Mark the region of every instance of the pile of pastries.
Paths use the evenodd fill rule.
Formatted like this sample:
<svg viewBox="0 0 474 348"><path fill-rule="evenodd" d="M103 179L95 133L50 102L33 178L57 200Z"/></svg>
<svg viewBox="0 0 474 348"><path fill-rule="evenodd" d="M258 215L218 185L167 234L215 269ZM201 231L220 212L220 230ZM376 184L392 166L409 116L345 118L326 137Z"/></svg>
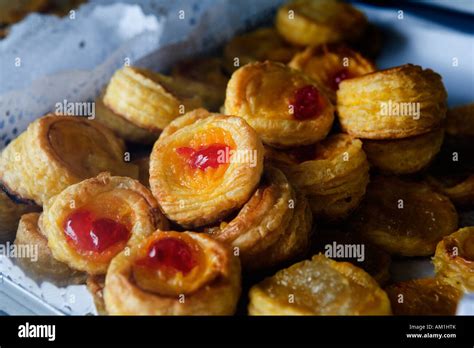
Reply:
<svg viewBox="0 0 474 348"><path fill-rule="evenodd" d="M143 315L326 315L454 314L464 292L474 291L474 226L460 228L458 212L471 208L474 201L474 104L447 110L447 95L440 74L412 63L379 71L373 61L382 37L359 10L344 2L325 0L294 0L277 9L275 27L261 28L235 37L224 47L222 57L206 57L178 63L167 75L127 65L116 72L96 101L96 119L52 113L37 119L2 151L0 158L0 229L2 239L39 249L38 259L16 260L30 276L62 285L87 283L100 314ZM436 277L395 283L390 281L391 258L433 257Z"/></svg>

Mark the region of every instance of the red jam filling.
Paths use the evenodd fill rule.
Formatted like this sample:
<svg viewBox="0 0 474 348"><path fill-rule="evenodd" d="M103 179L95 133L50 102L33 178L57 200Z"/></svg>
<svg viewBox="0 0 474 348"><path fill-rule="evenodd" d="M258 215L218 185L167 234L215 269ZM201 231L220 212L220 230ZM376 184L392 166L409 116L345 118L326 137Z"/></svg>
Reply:
<svg viewBox="0 0 474 348"><path fill-rule="evenodd" d="M329 80L330 87L336 92L339 88L339 84L344 80L352 77L349 71L349 70L344 68L338 71L334 74L333 74Z"/></svg>
<svg viewBox="0 0 474 348"><path fill-rule="evenodd" d="M179 239L170 237L162 238L151 243L144 258L137 261L137 264L157 269L165 268L174 272L178 271L186 275L197 265L197 261L194 257L191 247L183 241Z"/></svg>
<svg viewBox="0 0 474 348"><path fill-rule="evenodd" d="M295 91L293 99L290 104L293 108L293 116L298 120L304 120L318 117L324 109L324 102L317 88L311 85L307 85Z"/></svg>
<svg viewBox="0 0 474 348"><path fill-rule="evenodd" d="M208 167L215 168L222 164L225 164L227 158L226 154L229 153L230 147L226 145L222 144L210 144L212 145L202 146L197 149L197 150L190 147L181 147L176 149L176 152L180 155L186 158L186 161L189 166L194 169L206 170Z"/></svg>
<svg viewBox="0 0 474 348"><path fill-rule="evenodd" d="M73 244L78 251L87 252L94 252L101 253L116 244L122 242L127 242L131 234L124 225L109 218L97 218L92 212L86 211L75 211L66 220L64 227L64 231L69 242Z"/></svg>

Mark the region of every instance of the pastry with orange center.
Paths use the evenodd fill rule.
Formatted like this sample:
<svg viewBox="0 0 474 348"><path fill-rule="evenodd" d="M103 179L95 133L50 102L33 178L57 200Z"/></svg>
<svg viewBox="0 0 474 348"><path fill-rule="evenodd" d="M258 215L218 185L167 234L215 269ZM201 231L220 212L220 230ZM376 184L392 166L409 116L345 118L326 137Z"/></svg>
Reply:
<svg viewBox="0 0 474 348"><path fill-rule="evenodd" d="M259 183L263 168L263 146L256 133L242 118L209 113L204 110L199 110L174 120L155 144L150 157L150 183L152 192L157 199L164 213L172 220L185 227L199 227L215 223L241 207L250 197Z"/></svg>
<svg viewBox="0 0 474 348"><path fill-rule="evenodd" d="M137 245L132 247L129 254L122 252L114 258L107 273L104 291L105 306L108 313L114 315L232 315L235 311L241 288L240 262L238 257L233 255L230 249L207 235L191 232L158 231Z"/></svg>
<svg viewBox="0 0 474 348"><path fill-rule="evenodd" d="M70 186L45 204L40 226L41 230L47 235L48 245L55 259L67 264L71 268L95 275L105 274L112 258L125 248L139 242L158 229L164 229L168 226L167 221L161 213L158 204L150 192L136 180L124 177L114 177L107 173L102 173L97 177L85 180L77 184Z"/></svg>
<svg viewBox="0 0 474 348"><path fill-rule="evenodd" d="M336 104L336 92L339 88L339 84L344 80L370 73L376 70L374 63L364 57L359 53L342 44L333 44L329 45L312 46L295 55L289 64L289 66L295 69L300 70L316 81L324 90L329 97L332 103Z"/></svg>
<svg viewBox="0 0 474 348"><path fill-rule="evenodd" d="M374 279L363 270L347 262L336 262L320 254L315 256L310 260L302 261L278 272L274 276L267 278L260 283L252 287L249 294L250 300L248 311L250 315L391 315L390 303L386 293L382 290Z"/></svg>
<svg viewBox="0 0 474 348"><path fill-rule="evenodd" d="M278 31L287 41L297 45L306 46L345 41L357 41L365 31L368 23L364 14L349 4L336 0L293 0L284 5L279 8L276 17L275 24Z"/></svg>
<svg viewBox="0 0 474 348"><path fill-rule="evenodd" d="M245 65L233 74L227 88L225 106L225 113L242 117L254 128L266 144L277 147L287 147L311 144L323 139L329 132L334 119L334 107L316 82L303 73L279 63L267 61L263 63L253 63Z"/></svg>
<svg viewBox="0 0 474 348"><path fill-rule="evenodd" d="M455 232L445 237L438 243L433 260L437 277L458 288L463 291L468 292L474 291L474 226L462 228Z"/></svg>

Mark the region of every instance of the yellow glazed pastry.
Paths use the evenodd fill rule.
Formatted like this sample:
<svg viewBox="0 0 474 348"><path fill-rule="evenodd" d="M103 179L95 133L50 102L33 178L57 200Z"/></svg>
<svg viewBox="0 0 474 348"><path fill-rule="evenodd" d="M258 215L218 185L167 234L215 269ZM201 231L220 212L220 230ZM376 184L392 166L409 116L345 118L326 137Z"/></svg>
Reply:
<svg viewBox="0 0 474 348"><path fill-rule="evenodd" d="M300 53L296 54L289 64L289 66L295 69L300 70L316 81L324 90L334 105L336 102L336 93L340 84L343 80L352 78L376 71L374 63L364 57L359 53L342 44L332 44L330 45L325 45L309 47Z"/></svg>
<svg viewBox="0 0 474 348"><path fill-rule="evenodd" d="M116 71L109 83L105 91L103 102L108 109L143 131L151 133L156 139L161 131L173 120L186 112L202 106L209 106L212 102L213 94L203 84L180 77L170 77L141 68L135 67L125 67ZM115 127L108 121L108 126L118 133L123 129L121 126L123 119Z"/></svg>
<svg viewBox="0 0 474 348"><path fill-rule="evenodd" d="M316 82L304 74L278 63L268 61L263 63L253 63L246 65L235 72L232 76L227 87L225 106L226 113L242 117L254 128L266 144L278 147L287 147L312 144L326 137L332 125L334 118L334 108L325 94L321 91Z"/></svg>
<svg viewBox="0 0 474 348"><path fill-rule="evenodd" d="M367 20L363 13L359 11L349 4L340 1L332 0L293 0L279 8L276 18L276 27L278 31L287 41L297 45L307 46L344 41L353 41L358 40L367 27Z"/></svg>
<svg viewBox="0 0 474 348"><path fill-rule="evenodd" d="M433 261L435 267L436 275L448 283L466 292L474 292L474 226L462 228L452 234L445 237L438 243Z"/></svg>
<svg viewBox="0 0 474 348"><path fill-rule="evenodd" d="M437 243L445 236L457 229L458 217L455 208L448 198L434 191L427 184L403 181L395 177L387 177L379 176L372 179L368 187L365 199L352 218L349 228L355 233L390 253L405 256L427 256L433 254Z"/></svg>
<svg viewBox="0 0 474 348"><path fill-rule="evenodd" d="M288 63L299 49L290 45L283 40L274 28L260 28L260 29L234 37L224 48L225 65L227 70L232 73L240 67L252 62L269 60L284 63Z"/></svg>
<svg viewBox="0 0 474 348"><path fill-rule="evenodd" d="M29 125L28 129L10 143L2 152L0 156L0 180L2 184L9 193L22 199L32 201L41 206L51 197L59 193L67 187L84 179L95 176L101 172L108 171L116 175L126 175L134 178L138 177L138 167L124 162L125 147L123 141L118 138L108 129L93 121L88 120L82 117L70 116L60 116L51 114L38 119Z"/></svg>
<svg viewBox="0 0 474 348"><path fill-rule="evenodd" d="M103 173L96 177L85 180L69 187L46 203L40 227L47 235L48 245L56 259L67 264L71 268L95 275L100 274L105 274L112 258L122 250L139 242L158 229L164 229L168 226L167 221L161 213L158 204L149 191L137 181L126 177L114 177L107 173Z"/></svg>
<svg viewBox="0 0 474 348"><path fill-rule="evenodd" d="M123 252L114 258L107 273L104 291L104 297L107 313L114 315L232 315L235 311L241 288L241 279L239 258L233 255L230 249L207 235L191 232L158 231L139 244L131 248L129 255Z"/></svg>
<svg viewBox="0 0 474 348"><path fill-rule="evenodd" d="M16 247L27 251L26 256L15 259L22 269L30 276L39 281L47 280L52 281L56 284L61 286L84 282L86 278L84 273L79 272L69 268L66 264L59 261L54 258L48 246L48 241L43 231L39 228L38 223L40 217L40 213L30 213L22 216L20 220L16 236L15 243Z"/></svg>
<svg viewBox="0 0 474 348"><path fill-rule="evenodd" d="M273 276L252 287L249 294L250 302L248 309L250 315L391 315L390 303L386 294L372 278L363 270L347 262L337 262L329 259L322 255L316 255L310 260L300 262L278 272Z"/></svg>
<svg viewBox="0 0 474 348"><path fill-rule="evenodd" d="M364 150L371 164L385 173L400 175L401 174L409 174L418 172L428 166L439 152L444 138L444 130L441 128L431 132L416 136L402 139L392 140L363 140Z"/></svg>
<svg viewBox="0 0 474 348"><path fill-rule="evenodd" d="M293 185L306 193L313 212L316 216L329 220L338 220L345 217L358 206L364 195L369 179L369 165L365 154L363 150L361 141L345 134L335 134L314 145L310 145L283 151L266 148L266 158L283 171Z"/></svg>
<svg viewBox="0 0 474 348"><path fill-rule="evenodd" d="M185 227L198 227L215 223L243 205L250 197L259 183L263 168L263 145L255 132L242 118L208 113L201 109L173 121L155 144L150 157L150 183L152 192L157 199L164 213L172 220Z"/></svg>
<svg viewBox="0 0 474 348"><path fill-rule="evenodd" d="M371 139L399 139L426 133L439 127L446 116L446 101L447 95L440 76L428 68L424 70L419 66L409 64L375 72L342 81L337 92L337 109L341 126L344 131L356 137Z"/></svg>
<svg viewBox="0 0 474 348"><path fill-rule="evenodd" d="M394 315L455 315L456 311L457 305L461 298L461 291L438 279L427 278L421 279L409 280L391 285L385 289L390 299L392 310Z"/></svg>
<svg viewBox="0 0 474 348"><path fill-rule="evenodd" d="M247 270L257 270L271 267L304 254L309 248L312 220L312 215L307 201L303 194L294 192L283 173L274 167L266 166L261 184L253 195L232 220L222 222L219 226L206 229L214 238L233 246L240 256L243 268Z"/></svg>

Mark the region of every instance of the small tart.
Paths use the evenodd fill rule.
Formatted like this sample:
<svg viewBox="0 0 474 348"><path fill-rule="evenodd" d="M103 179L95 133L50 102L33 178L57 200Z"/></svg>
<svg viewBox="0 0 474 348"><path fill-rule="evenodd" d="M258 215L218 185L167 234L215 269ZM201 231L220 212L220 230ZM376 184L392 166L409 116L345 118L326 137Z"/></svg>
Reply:
<svg viewBox="0 0 474 348"><path fill-rule="evenodd" d="M31 123L27 130L9 144L0 155L0 180L7 191L21 199L30 200L41 206L51 197L59 193L65 188L84 179L95 176L104 171L109 171L113 174L134 177L138 177L138 167L123 161L125 149L123 141L118 138L108 129L97 123L81 117L69 116L62 116L49 114Z"/></svg>
<svg viewBox="0 0 474 348"><path fill-rule="evenodd" d="M276 27L278 31L287 41L297 45L305 46L344 41L354 41L360 38L367 26L367 20L364 14L349 4L340 1L328 0L293 0L279 8L276 17Z"/></svg>
<svg viewBox="0 0 474 348"><path fill-rule="evenodd" d="M248 310L250 315L391 315L390 303L386 294L372 278L363 270L347 262L336 262L320 254L315 256L310 260L302 261L278 272L273 276L252 287L249 294L250 302Z"/></svg>
<svg viewBox="0 0 474 348"><path fill-rule="evenodd" d="M341 126L344 131L357 137L371 139L399 139L426 133L435 129L439 128L446 115L446 102L447 94L441 79L441 76L429 69L424 70L419 66L408 64L341 81L337 94L337 109Z"/></svg>
<svg viewBox="0 0 474 348"><path fill-rule="evenodd" d="M107 173L103 173L96 177L85 180L69 187L59 194L51 199L45 204L41 228L47 234L48 244L55 258L69 265L69 267L95 275L105 274L112 258L126 247L136 244L158 229L165 229L169 225L161 213L157 202L148 190L136 180L124 177L114 177Z"/></svg>
<svg viewBox="0 0 474 348"><path fill-rule="evenodd" d="M437 190L448 197L457 207L464 208L471 208L474 204L474 174L457 175L452 173L451 175L445 176L436 176L430 175L426 181Z"/></svg>
<svg viewBox="0 0 474 348"><path fill-rule="evenodd" d="M123 252L114 258L107 273L104 294L106 308L109 314L116 315L229 315L234 314L241 289L240 259L233 255L230 249L207 235L191 232L158 231L136 246L132 247L128 255Z"/></svg>
<svg viewBox="0 0 474 348"><path fill-rule="evenodd" d="M437 245L435 254L433 258L433 262L437 276L441 278L450 284L466 292L474 292L474 226L461 228L454 233L443 238Z"/></svg>
<svg viewBox="0 0 474 348"><path fill-rule="evenodd" d="M363 140L364 150L371 164L380 170L385 173L398 175L416 173L427 167L433 160L440 150L444 139L444 130L440 128L436 130L417 136L402 139L392 140Z"/></svg>
<svg viewBox="0 0 474 348"><path fill-rule="evenodd" d="M210 110L217 111L224 101L225 97L225 89L229 79L224 72L224 64L221 58L212 57L214 58L201 58L193 59L181 62L172 68L171 76L174 77L182 78L200 83L206 86L209 91L209 94L213 96L210 105L207 105Z"/></svg>
<svg viewBox="0 0 474 348"><path fill-rule="evenodd" d="M345 134L335 134L314 145L291 149L286 151L278 151L267 147L265 155L267 159L282 170L294 186L306 193L314 214L327 220L337 220L345 217L358 206L364 195L369 179L369 167L367 159L362 147L362 142Z"/></svg>
<svg viewBox="0 0 474 348"><path fill-rule="evenodd" d="M342 44L333 44L329 45L313 46L295 55L289 64L290 67L302 71L316 81L324 90L334 105L336 102L336 93L340 84L343 80L352 78L373 72L376 70L374 63L364 57L359 53Z"/></svg>
<svg viewBox="0 0 474 348"><path fill-rule="evenodd" d="M223 222L218 226L206 229L215 239L231 245L237 250L241 259L243 268L252 271L271 267L300 255L307 251L311 233L312 215L304 195L300 193L295 194L283 173L274 167L266 166L261 184L250 199L232 220Z"/></svg>
<svg viewBox="0 0 474 348"><path fill-rule="evenodd" d="M378 176L371 179L365 199L352 218L349 225L351 230L358 233L360 237L373 243L390 253L405 256L425 256L433 254L437 243L445 236L457 229L458 218L455 208L448 198L434 191L427 184L403 181L395 177L388 177Z"/></svg>
<svg viewBox="0 0 474 348"><path fill-rule="evenodd" d="M21 216L15 241L15 246L20 249L26 251L25 257L20 257L15 259L22 269L30 276L39 281L49 280L54 282L58 286L83 283L86 278L84 273L73 270L64 263L59 261L54 258L51 251L48 246L48 241L46 236L39 227L38 222L40 218L40 213L31 213Z"/></svg>
<svg viewBox="0 0 474 348"><path fill-rule="evenodd" d="M95 113L95 120L112 130L116 135L125 140L133 143L150 144L154 142L159 136L159 131L150 131L136 125L124 117L116 113L111 109L105 105L103 99L105 92L104 90L95 101L96 108Z"/></svg>
<svg viewBox="0 0 474 348"><path fill-rule="evenodd" d="M184 116L171 123L156 142L150 157L150 183L152 191L164 212L170 219L185 227L198 227L215 223L243 205L250 197L259 183L263 168L263 145L255 132L242 118L208 113L202 110Z"/></svg>
<svg viewBox="0 0 474 348"><path fill-rule="evenodd" d="M394 315L455 315L456 311L457 305L461 298L461 292L457 289L439 279L427 278L425 279L417 279L401 282L388 286L385 290L391 302L392 311Z"/></svg>
<svg viewBox="0 0 474 348"><path fill-rule="evenodd" d="M103 99L104 104L111 110L136 126L152 133L158 133L167 126L170 122L181 114L201 106L207 106L206 104L212 97L207 88L201 83L178 77L170 77L141 68L135 67L125 67L115 72L106 89Z"/></svg>
<svg viewBox="0 0 474 348"><path fill-rule="evenodd" d="M388 282L390 278L391 255L371 243L362 240L349 231L341 230L332 226L326 226L322 228L318 228L315 238L312 250L314 252L322 252L326 257L339 261L349 262L363 269L369 274L382 286Z"/></svg>
<svg viewBox="0 0 474 348"><path fill-rule="evenodd" d="M324 93L320 89L317 83L302 73L278 63L268 61L248 64L236 71L232 76L227 87L225 106L226 113L243 117L257 132L266 144L277 147L287 147L312 144L326 137L332 125L334 118L334 107Z"/></svg>
<svg viewBox="0 0 474 348"><path fill-rule="evenodd" d="M227 70L231 73L240 67L252 62L269 60L287 64L298 51L297 47L292 46L285 42L274 28L259 28L257 30L234 37L224 48L225 66Z"/></svg>
<svg viewBox="0 0 474 348"><path fill-rule="evenodd" d="M18 227L18 223L22 215L31 212L39 211L41 208L32 202L23 201L8 193L0 181L0 243L13 240Z"/></svg>

